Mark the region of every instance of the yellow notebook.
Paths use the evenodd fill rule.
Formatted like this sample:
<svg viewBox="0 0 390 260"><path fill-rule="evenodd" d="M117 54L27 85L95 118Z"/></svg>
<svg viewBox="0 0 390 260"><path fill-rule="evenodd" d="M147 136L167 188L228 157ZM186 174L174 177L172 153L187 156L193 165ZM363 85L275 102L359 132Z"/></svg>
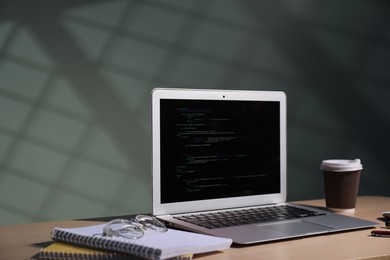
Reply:
<svg viewBox="0 0 390 260"><path fill-rule="evenodd" d="M124 259L129 260L142 260L146 259L137 256L121 253L109 251L99 250L81 247L69 244L55 242L47 247L41 249L37 257L39 259L56 260L77 259L100 260L120 260ZM172 258L172 260L191 260L193 256L192 254L187 254Z"/></svg>
<svg viewBox="0 0 390 260"><path fill-rule="evenodd" d="M114 252L99 250L92 249L80 247L68 244L58 243L53 243L47 247L40 250L38 257L40 259L82 259L91 259L95 260L108 259L123 259L129 255L126 255Z"/></svg>

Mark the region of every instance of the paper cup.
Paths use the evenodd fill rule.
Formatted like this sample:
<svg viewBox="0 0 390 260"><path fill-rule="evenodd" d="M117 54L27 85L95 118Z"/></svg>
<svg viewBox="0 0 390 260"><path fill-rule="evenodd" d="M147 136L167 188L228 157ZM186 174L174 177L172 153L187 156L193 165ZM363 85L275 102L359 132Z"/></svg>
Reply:
<svg viewBox="0 0 390 260"><path fill-rule="evenodd" d="M342 160L338 159L336 160L326 160L322 161L320 169L323 171L325 196L326 204L327 208L333 211L340 212L353 212L356 206L356 200L358 194L361 172L363 168L360 159L350 160Z"/></svg>

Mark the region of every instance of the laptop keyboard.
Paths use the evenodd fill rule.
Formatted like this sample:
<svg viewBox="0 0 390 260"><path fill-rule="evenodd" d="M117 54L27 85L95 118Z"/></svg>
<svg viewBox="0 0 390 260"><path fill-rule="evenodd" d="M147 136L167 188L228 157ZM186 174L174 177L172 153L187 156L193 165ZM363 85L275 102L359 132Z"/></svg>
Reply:
<svg viewBox="0 0 390 260"><path fill-rule="evenodd" d="M325 214L288 205L282 205L280 206L273 206L256 208L236 210L201 214L197 214L175 217L174 218L200 226L211 229L235 226L239 226L248 224L261 223L294 219L316 216L325 215Z"/></svg>

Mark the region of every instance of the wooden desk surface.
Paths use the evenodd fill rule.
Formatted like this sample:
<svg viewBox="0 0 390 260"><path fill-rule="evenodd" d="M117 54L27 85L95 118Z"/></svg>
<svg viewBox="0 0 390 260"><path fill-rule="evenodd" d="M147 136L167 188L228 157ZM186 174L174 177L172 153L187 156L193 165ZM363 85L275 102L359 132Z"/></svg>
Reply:
<svg viewBox="0 0 390 260"><path fill-rule="evenodd" d="M374 259L390 259L390 238L379 238L370 236L371 229L365 229L361 230L345 232L333 234L314 236L297 239L269 243L252 245L243 247L233 247L222 252L198 255L193 256L196 259L210 260L213 259L274 259L363 259L367 258ZM0 227L0 259L5 259L9 260L18 259L28 259L38 252L40 249L31 245L34 244L50 241L50 232L55 226L66 227L75 227L96 224L101 222L81 221L58 221L54 222L47 222L17 225L4 226ZM358 198L356 210L353 216L377 222L379 223L378 228L384 228L384 222L377 219L381 217L381 212L390 210L390 197L384 197L364 196ZM297 202L301 204L324 207L324 200L312 200Z"/></svg>

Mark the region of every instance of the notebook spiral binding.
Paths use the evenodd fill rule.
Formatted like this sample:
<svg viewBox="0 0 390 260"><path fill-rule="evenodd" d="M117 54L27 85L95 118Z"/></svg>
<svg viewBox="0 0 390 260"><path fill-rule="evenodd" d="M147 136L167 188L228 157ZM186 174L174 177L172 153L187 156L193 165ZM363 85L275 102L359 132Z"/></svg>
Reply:
<svg viewBox="0 0 390 260"><path fill-rule="evenodd" d="M52 233L52 238L54 241L63 242L91 248L97 248L105 250L137 255L149 259L158 259L161 254L161 250L128 243L119 238L104 237L98 236L89 236L81 234L72 234L67 232L60 229L54 229Z"/></svg>

